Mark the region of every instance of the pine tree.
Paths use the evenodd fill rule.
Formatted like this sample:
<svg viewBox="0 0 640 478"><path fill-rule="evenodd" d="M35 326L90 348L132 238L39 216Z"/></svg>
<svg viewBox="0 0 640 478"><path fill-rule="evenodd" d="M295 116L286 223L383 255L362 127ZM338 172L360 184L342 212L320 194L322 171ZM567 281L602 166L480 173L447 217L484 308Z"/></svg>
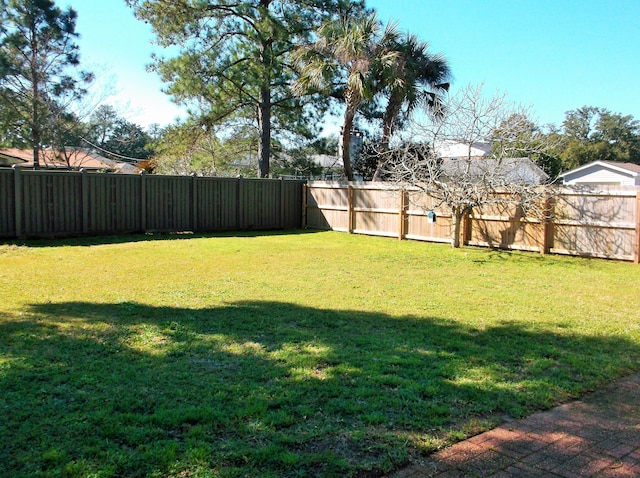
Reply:
<svg viewBox="0 0 640 478"><path fill-rule="evenodd" d="M2 28L0 32L0 105L2 112L9 111L12 121L5 123L1 133L6 142L28 144L33 150L34 167L39 168L40 149L45 145L52 143L55 135L51 128L60 123L59 118L64 117L71 103L80 98L85 91L82 87L92 80L92 75L78 70L79 64L78 45L74 42L78 35L75 30L77 15L73 9L62 10L51 0L10 0L4 5Z"/></svg>

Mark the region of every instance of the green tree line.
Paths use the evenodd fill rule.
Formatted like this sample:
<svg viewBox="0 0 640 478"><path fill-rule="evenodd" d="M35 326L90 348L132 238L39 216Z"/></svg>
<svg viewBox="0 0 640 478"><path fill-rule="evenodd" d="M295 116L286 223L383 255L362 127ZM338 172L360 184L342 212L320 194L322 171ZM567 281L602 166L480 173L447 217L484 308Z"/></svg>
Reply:
<svg viewBox="0 0 640 478"><path fill-rule="evenodd" d="M403 130L414 113L421 111L436 121L446 109L452 74L445 56L431 52L428 43L392 23L384 25L362 0L126 0L138 19L151 25L158 43L166 48L166 56L154 56L150 68L165 82L167 95L188 110L187 119L164 128L154 127L147 131L123 118L113 107L94 105L90 113L81 113L77 105L93 86L94 74L80 69L80 39L75 29L77 14L72 8L60 9L53 0L0 0L0 146L32 148L36 168L41 148L92 147L106 156L124 159L151 159L157 172L216 175L241 173L267 177L285 173L311 174L318 168L308 159L312 153L339 153L347 179L366 169L366 177L380 178L380 156L368 165L352 164L349 146L353 127L372 130L369 140L383 154ZM551 174L598 159L640 163L640 124L630 115L615 113L600 107L586 106L567 112L563 124L547 128L531 123L532 136L553 141L554 147L535 160ZM327 118L341 116L341 134L327 143L317 139Z"/></svg>

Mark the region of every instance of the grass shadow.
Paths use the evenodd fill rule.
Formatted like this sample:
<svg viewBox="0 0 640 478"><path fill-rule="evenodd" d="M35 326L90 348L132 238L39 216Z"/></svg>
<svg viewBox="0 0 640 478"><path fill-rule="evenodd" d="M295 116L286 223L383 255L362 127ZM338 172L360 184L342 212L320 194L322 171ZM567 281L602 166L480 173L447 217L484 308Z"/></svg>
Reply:
<svg viewBox="0 0 640 478"><path fill-rule="evenodd" d="M170 241L201 238L230 237L243 237L247 238L268 236L313 234L323 232L319 230L303 229L289 229L285 230L253 231L236 231L209 233L176 232L136 234L124 235L85 236L69 237L53 239L54 238L44 238L21 240L17 239L13 239L2 241L0 237L0 244L28 247L30 248L47 247L87 246L134 243L139 242Z"/></svg>
<svg viewBox="0 0 640 478"><path fill-rule="evenodd" d="M475 329L444 318L391 317L383 314L316 309L280 302L235 302L219 308L196 309L156 307L134 302L112 303L69 302L31 305L22 317L5 317L0 324L0 403L5 415L0 426L4 446L0 451L0 474L7 476L285 476L377 476L405 464L412 456L428 453L447 441L480 431L505 416L518 417L579 395L637 366L640 351L636 343L621 338L562 335L507 321L493 328Z"/></svg>

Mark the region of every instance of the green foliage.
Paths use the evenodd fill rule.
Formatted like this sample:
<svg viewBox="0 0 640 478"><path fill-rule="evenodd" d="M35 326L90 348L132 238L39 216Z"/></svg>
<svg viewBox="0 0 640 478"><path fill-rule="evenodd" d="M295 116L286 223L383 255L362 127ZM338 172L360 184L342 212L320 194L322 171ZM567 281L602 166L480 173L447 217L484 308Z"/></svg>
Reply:
<svg viewBox="0 0 640 478"><path fill-rule="evenodd" d="M528 114L520 112L512 114L507 118L493 131L491 148L494 155L501 158L529 158L545 171L551 179L556 178L563 168L562 160L558 157L558 148L562 143L562 139L553 130L546 131L532 120Z"/></svg>
<svg viewBox="0 0 640 478"><path fill-rule="evenodd" d="M0 135L3 143L18 146L28 145L34 149L34 159L38 162L38 151L44 145L58 146L54 141L62 134L57 130L67 121L70 105L85 93L84 87L93 79L91 74L78 70L79 58L75 27L77 13L72 9L61 10L52 0L9 0L3 7L3 27L0 31L0 104L3 112L11 111L2 121Z"/></svg>
<svg viewBox="0 0 640 478"><path fill-rule="evenodd" d="M380 72L397 62L398 52L392 48L399 35L394 25L388 25L384 28L374 12L357 12L324 23L318 30L316 42L299 49L296 53L295 58L301 73L293 86L293 90L299 95L319 91L328 96L340 95L344 101L345 107L342 125L341 157L343 161L345 177L349 180L353 180L353 174L350 155L351 134L356 114L363 104L371 102L378 91L377 82Z"/></svg>
<svg viewBox="0 0 640 478"><path fill-rule="evenodd" d="M31 146L30 135L28 121L29 114L24 103L20 102L18 93L5 88L0 91L0 144L4 147L9 147L26 148Z"/></svg>
<svg viewBox="0 0 640 478"><path fill-rule="evenodd" d="M292 96L289 86L297 74L290 67L289 54L296 46L309 41L313 30L326 18L338 11L347 3L340 0L321 1L307 0L292 2L277 0L246 0L242 2L181 0L170 2L158 0L144 1L130 0L138 18L150 22L161 45L178 47L178 54L171 58L155 58L153 68L168 85L167 90L177 102L197 107L199 122L209 128L222 125L229 121L250 121L259 130L258 157L260 177L268 176L272 130L276 135L285 131L308 136L321 117L323 97L309 95L303 99Z"/></svg>
<svg viewBox="0 0 640 478"><path fill-rule="evenodd" d="M560 155L566 169L575 167L598 160L629 162L640 164L640 122L629 115L624 116L620 114L611 112L605 108L589 107L585 106L576 110L567 112L562 126L565 140L564 147Z"/></svg>
<svg viewBox="0 0 640 478"><path fill-rule="evenodd" d="M629 115L621 115L602 108L586 106L567 112L561 128L550 126L545 130L526 118L511 117L496 130L496 135L501 137L501 130L512 129L518 133L511 136L505 144L513 157L526 156L531 158L553 178L563 171L598 160L628 162L640 164L640 122ZM495 151L504 145L494 143L492 150ZM519 124L519 128L513 128L512 124Z"/></svg>
<svg viewBox="0 0 640 478"><path fill-rule="evenodd" d="M253 128L247 125L240 124L231 130L226 130L224 136L216 129L206 129L193 120L167 127L154 143L153 171L160 174L176 174L180 175L193 174L204 176L235 176L240 175L252 177L256 175L255 161L250 161L254 156L258 139Z"/></svg>
<svg viewBox="0 0 640 478"><path fill-rule="evenodd" d="M112 135L117 125L122 119L113 106L107 105L99 105L89 118L87 135L86 136L89 141L100 148L104 148Z"/></svg>
<svg viewBox="0 0 640 478"><path fill-rule="evenodd" d="M85 132L82 143L89 146L105 157L116 160L129 160L133 159L146 160L152 156L154 146L152 137L139 125L132 123L121 117L113 107L108 105L101 105L94 111L85 127Z"/></svg>
<svg viewBox="0 0 640 478"><path fill-rule="evenodd" d="M113 159L139 159L144 160L149 158L153 152L147 148L152 138L139 125L123 120L119 120L116 124L114 131L106 142L104 147L107 152L103 152L104 155Z"/></svg>
<svg viewBox="0 0 640 478"><path fill-rule="evenodd" d="M302 73L294 85L294 90L300 94L312 91L320 91L329 96L344 98L345 106L342 128L342 156L347 179L353 178L349 146L356 113L360 113L368 120L382 120L382 139L380 143L381 152L388 150L393 131L411 116L412 112L420 106L437 117L441 115L444 107L443 94L448 90L450 73L448 65L441 55L433 55L428 52L428 44L422 42L414 35L407 34L401 35L394 24L389 24L383 29L374 12L362 11L326 23L318 30L318 40L313 44L297 51L296 58ZM366 164L359 160L358 171L364 178L381 177L382 159L371 176L367 170Z"/></svg>
<svg viewBox="0 0 640 478"><path fill-rule="evenodd" d="M337 136L329 136L325 137L321 137L316 139L310 144L310 148L317 154L336 155L338 150L339 141Z"/></svg>
<svg viewBox="0 0 640 478"><path fill-rule="evenodd" d="M319 154L312 145L303 147L288 150L279 155L275 164L274 171L277 176L290 175L306 178L322 175L323 168L313 160L313 155Z"/></svg>
<svg viewBox="0 0 640 478"><path fill-rule="evenodd" d="M451 74L448 64L442 55L433 55L428 52L428 44L419 40L415 35L406 34L394 40L390 48L399 53L391 63L385 66L379 74L381 81L379 87L387 98L387 103L383 117L383 127L382 148L388 148L394 128L409 118L416 108L421 107L427 112L433 114L436 118L441 116L445 103L444 94L448 91Z"/></svg>
<svg viewBox="0 0 640 478"><path fill-rule="evenodd" d="M318 155L327 155L335 158L338 150L338 139L335 135L328 137L320 137L301 146L293 148L287 148L282 145L276 150L276 160L274 166L274 172L276 176L291 175L304 178L319 177L325 172L323 168L314 157Z"/></svg>
<svg viewBox="0 0 640 478"><path fill-rule="evenodd" d="M372 181L378 169L378 164L383 158L387 158L390 155L382 153L381 139L374 139L372 140L365 140L363 146L362 150L353 161L353 169L355 173L365 181ZM383 174L379 173L377 180L385 180L386 178Z"/></svg>
<svg viewBox="0 0 640 478"><path fill-rule="evenodd" d="M0 410L11 410L0 421L0 476L112 476L362 476L386 473L449 443L489 428L506 415L516 418L564 402L639 367L640 347L636 294L640 284L640 270L634 264L468 248L456 251L442 245L332 233L286 233L278 234L236 234L209 236L138 236L28 242L0 245L0 389Z"/></svg>

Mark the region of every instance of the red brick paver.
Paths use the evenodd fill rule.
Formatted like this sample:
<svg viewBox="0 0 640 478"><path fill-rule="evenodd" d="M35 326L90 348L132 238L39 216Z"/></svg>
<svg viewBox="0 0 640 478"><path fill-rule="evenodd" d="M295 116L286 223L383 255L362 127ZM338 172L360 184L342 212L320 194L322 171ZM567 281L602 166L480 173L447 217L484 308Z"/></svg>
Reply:
<svg viewBox="0 0 640 478"><path fill-rule="evenodd" d="M640 373L616 382L582 400L560 406L548 411L535 414L525 419L509 423L435 453L423 462L396 472L389 478L456 477L478 478L483 477L503 478L538 477L567 478L600 477L640 477Z"/></svg>

